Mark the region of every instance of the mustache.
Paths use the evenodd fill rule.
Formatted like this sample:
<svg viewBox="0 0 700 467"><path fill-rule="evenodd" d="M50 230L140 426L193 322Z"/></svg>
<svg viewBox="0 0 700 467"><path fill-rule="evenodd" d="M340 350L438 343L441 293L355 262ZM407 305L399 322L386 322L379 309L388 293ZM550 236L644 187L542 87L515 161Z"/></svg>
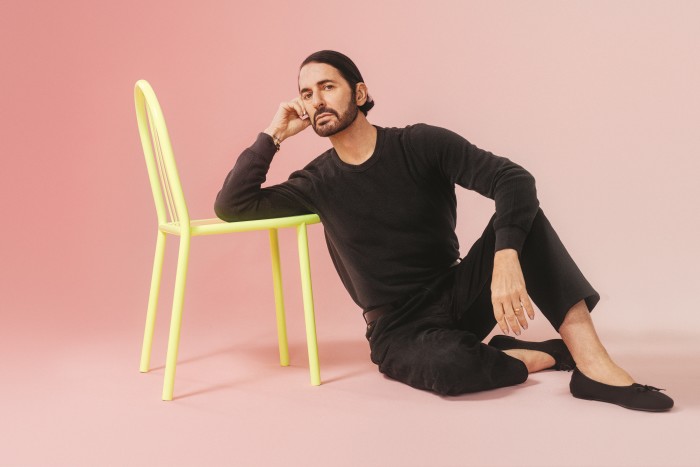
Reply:
<svg viewBox="0 0 700 467"><path fill-rule="evenodd" d="M330 109L325 108L317 112L316 116L315 114L314 122L316 122L319 116L326 113L331 114L336 116L336 118L339 118L337 112L331 109Z"/></svg>

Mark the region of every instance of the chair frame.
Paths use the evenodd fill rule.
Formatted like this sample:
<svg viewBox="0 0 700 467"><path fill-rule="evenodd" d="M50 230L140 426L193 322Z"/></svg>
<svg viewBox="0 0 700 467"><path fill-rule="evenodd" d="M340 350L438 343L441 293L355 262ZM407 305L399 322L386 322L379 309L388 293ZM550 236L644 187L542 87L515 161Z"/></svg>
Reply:
<svg viewBox="0 0 700 467"><path fill-rule="evenodd" d="M296 227L297 235L311 384L316 386L321 384L307 233L307 225L320 223L319 216L313 214L239 222L226 222L216 218L194 220L190 219L178 173L167 128L159 102L150 84L142 79L135 84L134 97L139 131L156 208L158 223L156 245L140 365L140 372L149 372L151 352L162 273L167 234L180 236L178 258L168 342L162 400L172 400L182 318L191 237L268 229L272 264L273 286L275 299L280 365L289 366L289 358L278 241L278 229Z"/></svg>

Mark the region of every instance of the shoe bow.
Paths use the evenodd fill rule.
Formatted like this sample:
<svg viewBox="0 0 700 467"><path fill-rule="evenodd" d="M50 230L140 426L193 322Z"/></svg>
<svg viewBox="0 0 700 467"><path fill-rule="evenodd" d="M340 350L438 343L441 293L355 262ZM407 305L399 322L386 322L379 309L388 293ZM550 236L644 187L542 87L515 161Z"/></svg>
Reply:
<svg viewBox="0 0 700 467"><path fill-rule="evenodd" d="M636 387L637 391L641 392L656 391L661 391L666 389L664 389L656 388L656 387L648 385L636 384Z"/></svg>

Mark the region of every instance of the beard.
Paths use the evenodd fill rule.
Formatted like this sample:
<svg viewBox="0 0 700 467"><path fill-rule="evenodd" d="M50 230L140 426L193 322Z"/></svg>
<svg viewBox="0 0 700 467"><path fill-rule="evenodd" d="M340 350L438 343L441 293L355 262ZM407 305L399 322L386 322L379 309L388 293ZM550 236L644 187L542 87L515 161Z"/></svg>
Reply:
<svg viewBox="0 0 700 467"><path fill-rule="evenodd" d="M340 117L335 110L328 108L324 108L318 111L317 114L329 113L335 116L337 118L328 117L326 121L319 126L315 121L312 126L317 135L324 137L328 137L336 134L342 131L352 124L356 118L359 111L359 107L355 104L353 95L347 105L347 109Z"/></svg>

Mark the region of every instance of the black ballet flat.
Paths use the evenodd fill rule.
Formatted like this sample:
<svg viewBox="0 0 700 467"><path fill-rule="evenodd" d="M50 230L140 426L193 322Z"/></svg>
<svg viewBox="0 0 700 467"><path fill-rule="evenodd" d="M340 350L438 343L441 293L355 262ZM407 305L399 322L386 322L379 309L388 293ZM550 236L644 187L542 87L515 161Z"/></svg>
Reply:
<svg viewBox="0 0 700 467"><path fill-rule="evenodd" d="M552 356L556 362L550 369L562 371L572 371L576 365L574 360L562 339L555 339L539 342L535 342L523 341L510 336L500 335L495 335L488 344L501 350L520 349L540 351L544 352Z"/></svg>
<svg viewBox="0 0 700 467"><path fill-rule="evenodd" d="M655 387L636 383L628 386L612 386L592 380L576 368L573 373L570 384L570 390L573 396L577 398L612 403L628 409L655 412L669 411L674 404L673 399L658 391L664 390Z"/></svg>

